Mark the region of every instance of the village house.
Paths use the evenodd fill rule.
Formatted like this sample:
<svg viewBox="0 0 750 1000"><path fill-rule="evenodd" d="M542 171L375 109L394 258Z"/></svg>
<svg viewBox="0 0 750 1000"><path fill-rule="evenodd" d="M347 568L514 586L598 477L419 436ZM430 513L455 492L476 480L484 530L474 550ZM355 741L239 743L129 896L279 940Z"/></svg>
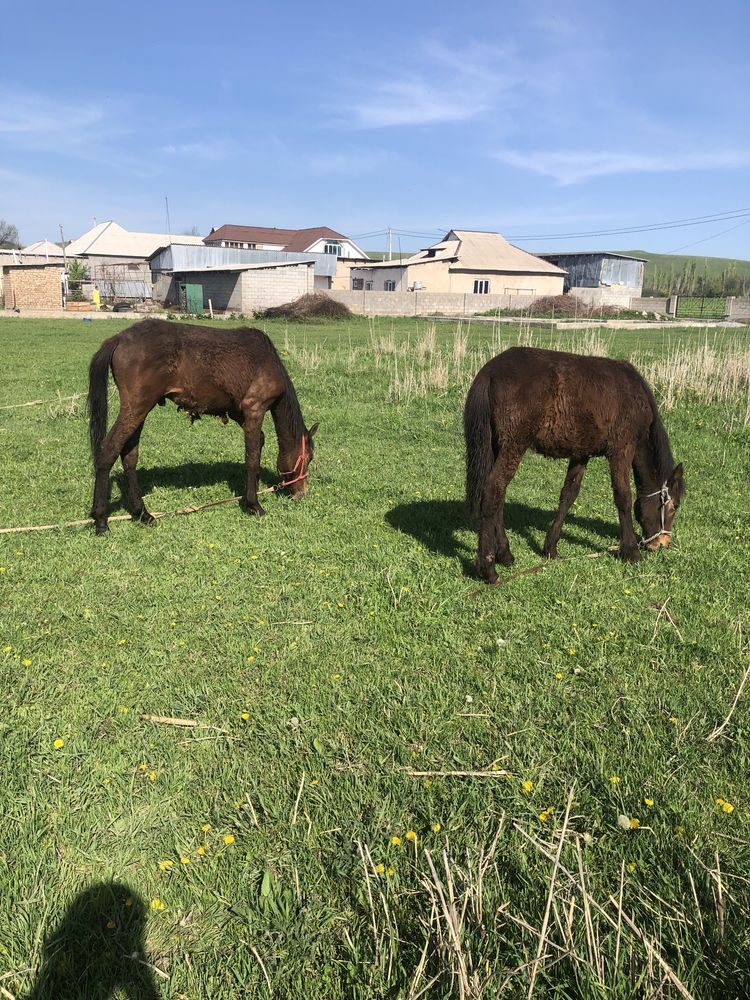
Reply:
<svg viewBox="0 0 750 1000"><path fill-rule="evenodd" d="M562 294L565 273L562 268L511 245L497 233L460 230L451 230L441 241L405 259L352 265L350 270L351 290L360 291L459 293L480 296L493 295L538 297Z"/></svg>

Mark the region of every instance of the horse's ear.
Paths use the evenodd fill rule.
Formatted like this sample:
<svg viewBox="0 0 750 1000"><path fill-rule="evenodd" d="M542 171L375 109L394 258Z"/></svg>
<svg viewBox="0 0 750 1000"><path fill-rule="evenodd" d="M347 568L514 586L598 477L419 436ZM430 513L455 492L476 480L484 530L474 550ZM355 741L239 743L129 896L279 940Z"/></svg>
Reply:
<svg viewBox="0 0 750 1000"><path fill-rule="evenodd" d="M315 422L309 429L307 432L308 439L312 439L318 430L319 424L318 422Z"/></svg>
<svg viewBox="0 0 750 1000"><path fill-rule="evenodd" d="M683 464L681 463L675 467L668 480L667 484L670 490L678 500L684 493L685 489Z"/></svg>

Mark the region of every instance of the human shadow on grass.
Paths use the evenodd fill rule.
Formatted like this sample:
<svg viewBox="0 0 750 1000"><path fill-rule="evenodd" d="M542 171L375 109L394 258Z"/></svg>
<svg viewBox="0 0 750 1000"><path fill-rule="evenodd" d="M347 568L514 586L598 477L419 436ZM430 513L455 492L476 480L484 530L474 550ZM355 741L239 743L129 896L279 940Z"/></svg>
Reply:
<svg viewBox="0 0 750 1000"><path fill-rule="evenodd" d="M475 577L476 536L463 501L451 500L424 500L396 505L386 515L386 520L392 527L413 537L433 552L460 560L465 575ZM543 552L537 533L544 535L554 519L555 509L548 510L513 501L505 501L505 523L508 530L521 536L535 554L541 557ZM588 518L569 514L562 531L561 546L573 545L595 552L617 541L617 525L598 518ZM577 532L571 532L570 528L583 530L601 537L598 543L579 537ZM469 540L458 537L460 532L473 532Z"/></svg>
<svg viewBox="0 0 750 1000"><path fill-rule="evenodd" d="M139 467L137 473L143 495L147 499L153 489L192 489L221 484L226 486L230 492L226 496L244 495L246 481L244 462L189 462L172 466ZM114 512L129 509L127 484L124 473L120 470L114 478L120 494L118 498L110 500L108 516ZM269 469L261 468L258 481L259 488L276 484L280 478ZM226 499L222 496L216 499Z"/></svg>
<svg viewBox="0 0 750 1000"><path fill-rule="evenodd" d="M123 883L110 882L95 884L82 891L70 904L58 925L48 933L43 946L42 964L35 983L23 1000L104 1000L123 995L132 1000L157 1000L161 997L152 970L145 957L146 906L139 895Z"/></svg>

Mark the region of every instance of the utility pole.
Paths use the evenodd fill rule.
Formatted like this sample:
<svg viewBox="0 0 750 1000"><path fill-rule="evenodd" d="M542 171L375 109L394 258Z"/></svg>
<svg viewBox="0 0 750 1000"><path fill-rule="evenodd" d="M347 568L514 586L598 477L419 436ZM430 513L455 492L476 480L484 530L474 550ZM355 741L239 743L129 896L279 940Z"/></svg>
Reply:
<svg viewBox="0 0 750 1000"><path fill-rule="evenodd" d="M390 261L392 258L392 235L391 228L392 227L388 226L387 231L387 251L388 257L386 258Z"/></svg>
<svg viewBox="0 0 750 1000"><path fill-rule="evenodd" d="M67 261L65 245L65 241L62 224L59 224L63 254L64 262L64 267L67 272Z"/></svg>

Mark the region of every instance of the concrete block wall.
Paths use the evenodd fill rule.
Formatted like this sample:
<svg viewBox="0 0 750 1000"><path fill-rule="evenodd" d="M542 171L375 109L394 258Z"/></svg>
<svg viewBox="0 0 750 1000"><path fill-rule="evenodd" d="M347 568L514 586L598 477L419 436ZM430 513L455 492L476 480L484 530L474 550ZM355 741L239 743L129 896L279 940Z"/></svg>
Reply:
<svg viewBox="0 0 750 1000"><path fill-rule="evenodd" d="M291 302L303 295L314 290L314 268L307 264L302 263L295 266L249 270L242 273L242 311L247 314L274 306Z"/></svg>
<svg viewBox="0 0 750 1000"><path fill-rule="evenodd" d="M330 297L345 304L356 314L404 316L440 314L452 316L466 316L487 312L493 309L517 309L522 312L535 298L531 296L511 295L476 295L472 293L446 293L422 291L408 292L359 291L332 289L327 293Z"/></svg>
<svg viewBox="0 0 750 1000"><path fill-rule="evenodd" d="M731 319L741 321L746 321L750 322L750 298L739 298L731 297L727 303L727 313Z"/></svg>
<svg viewBox="0 0 750 1000"><path fill-rule="evenodd" d="M21 266L3 266L3 277L5 308L44 310L59 310L62 306L62 289L61 280L62 268L58 265L23 265Z"/></svg>

